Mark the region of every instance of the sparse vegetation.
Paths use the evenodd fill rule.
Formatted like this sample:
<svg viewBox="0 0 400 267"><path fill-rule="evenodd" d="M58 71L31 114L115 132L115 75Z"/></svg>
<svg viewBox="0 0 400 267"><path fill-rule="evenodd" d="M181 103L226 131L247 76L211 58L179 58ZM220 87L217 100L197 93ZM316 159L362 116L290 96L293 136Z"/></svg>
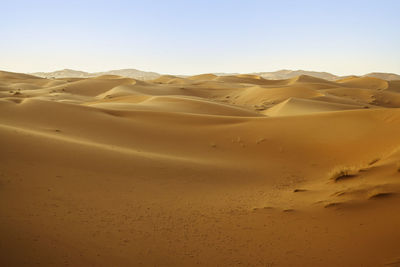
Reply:
<svg viewBox="0 0 400 267"><path fill-rule="evenodd" d="M256 143L259 144L265 141L267 139L263 138L261 138L257 140Z"/></svg>
<svg viewBox="0 0 400 267"><path fill-rule="evenodd" d="M293 212L296 210L292 209L284 209L283 212Z"/></svg>
<svg viewBox="0 0 400 267"><path fill-rule="evenodd" d="M333 203L329 203L323 207L327 208L336 208L344 204L340 202L331 202Z"/></svg>
<svg viewBox="0 0 400 267"><path fill-rule="evenodd" d="M377 158L375 159L370 162L369 161L369 165L373 165L374 164L380 160L380 158Z"/></svg>
<svg viewBox="0 0 400 267"><path fill-rule="evenodd" d="M359 172L360 168L352 167L341 167L333 169L330 175L331 179L335 181L336 182L357 176L358 172Z"/></svg>
<svg viewBox="0 0 400 267"><path fill-rule="evenodd" d="M380 192L382 193L378 193L373 195L369 197L370 200L377 199L387 198L395 195L395 193L391 192Z"/></svg>
<svg viewBox="0 0 400 267"><path fill-rule="evenodd" d="M296 193L299 192L304 192L308 190L305 189L295 189L292 191Z"/></svg>

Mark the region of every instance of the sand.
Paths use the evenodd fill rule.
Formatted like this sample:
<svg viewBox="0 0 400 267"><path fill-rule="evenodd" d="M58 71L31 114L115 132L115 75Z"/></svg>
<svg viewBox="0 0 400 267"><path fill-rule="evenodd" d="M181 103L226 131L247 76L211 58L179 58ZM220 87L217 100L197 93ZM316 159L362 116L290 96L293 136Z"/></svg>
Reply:
<svg viewBox="0 0 400 267"><path fill-rule="evenodd" d="M219 76L208 74L189 77L162 76L152 81L142 81L110 75L92 78L48 79L18 73L0 72L0 266L284 266L400 266L400 82L367 77L351 77L334 82L303 75L285 80L268 80L256 75Z"/></svg>

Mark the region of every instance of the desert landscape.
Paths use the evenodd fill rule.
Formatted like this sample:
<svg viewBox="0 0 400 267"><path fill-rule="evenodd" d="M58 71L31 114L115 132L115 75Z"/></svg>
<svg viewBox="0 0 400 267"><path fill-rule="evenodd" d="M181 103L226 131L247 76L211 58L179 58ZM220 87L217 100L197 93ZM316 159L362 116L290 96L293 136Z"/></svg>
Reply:
<svg viewBox="0 0 400 267"><path fill-rule="evenodd" d="M90 77L69 77L41 74L43 77L20 73L0 71L0 266L400 266L400 81L395 74L380 74L340 77L311 75L289 72L274 74L206 74L191 76L158 75L154 73L136 78L101 73Z"/></svg>

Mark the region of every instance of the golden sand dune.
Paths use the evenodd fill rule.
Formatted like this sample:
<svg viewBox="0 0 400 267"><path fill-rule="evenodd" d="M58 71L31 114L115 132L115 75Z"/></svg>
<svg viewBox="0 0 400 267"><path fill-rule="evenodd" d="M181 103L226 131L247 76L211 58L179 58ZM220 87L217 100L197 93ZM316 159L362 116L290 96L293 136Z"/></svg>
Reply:
<svg viewBox="0 0 400 267"><path fill-rule="evenodd" d="M152 80L153 83L166 84L182 84L186 83L186 80L183 78L178 77L171 75L163 75L156 79Z"/></svg>
<svg viewBox="0 0 400 267"><path fill-rule="evenodd" d="M368 89L348 88L336 88L324 90L324 92L340 97L350 99L356 101L360 103L371 104L386 107L400 107L400 94L392 91L377 91Z"/></svg>
<svg viewBox="0 0 400 267"><path fill-rule="evenodd" d="M188 78L164 77L146 82L115 76L88 78L43 79L21 74L0 72L0 234L0 266L195 266L396 266L400 260L400 212L400 104L397 81L357 78L335 82L301 76L287 80L270 81L257 76L239 75L224 77L207 74Z"/></svg>
<svg viewBox="0 0 400 267"><path fill-rule="evenodd" d="M292 86L278 87L268 87L268 88L256 86L246 88L234 91L229 98L231 102L235 104L249 106L249 107L253 106L257 108L260 107L264 107L275 104L279 103L286 100L291 97L304 98L306 99L323 96L325 95L317 90L312 89L307 86Z"/></svg>
<svg viewBox="0 0 400 267"><path fill-rule="evenodd" d="M213 80L218 77L217 76L213 74L202 74L198 75L195 75L188 78L190 80Z"/></svg>
<svg viewBox="0 0 400 267"><path fill-rule="evenodd" d="M262 115L252 111L242 108L222 103L218 103L211 101L205 100L201 98L176 96L154 96L136 95L138 96L133 96L114 98L108 100L89 103L87 105L94 107L117 110L147 110L152 111L175 112L184 113L205 114L227 116L248 116L257 117Z"/></svg>
<svg viewBox="0 0 400 267"><path fill-rule="evenodd" d="M345 78L347 79L336 81L339 83L348 87L359 88L380 90L387 89L389 85L388 81L372 77L354 77L350 78Z"/></svg>
<svg viewBox="0 0 400 267"><path fill-rule="evenodd" d="M287 80L291 81L289 82L292 83L298 82L301 83L315 83L326 84L333 85L336 83L328 81L323 79L311 76L305 75L299 75L301 76L297 76Z"/></svg>
<svg viewBox="0 0 400 267"><path fill-rule="evenodd" d="M185 95L181 87L177 87L173 85L171 86L161 86L157 84L146 83L138 81L135 81L128 84L119 85L96 96L96 98L102 99L105 98L111 98L124 96L139 95Z"/></svg>
<svg viewBox="0 0 400 267"><path fill-rule="evenodd" d="M246 84L265 85L274 84L278 82L274 80L267 80L259 76L255 75L235 75L233 76L220 76L213 79L213 80L226 83L241 83Z"/></svg>
<svg viewBox="0 0 400 267"><path fill-rule="evenodd" d="M305 114L316 113L334 111L346 110L362 108L364 107L359 105L358 106L354 105L336 103L332 103L321 101L317 101L309 99L294 98L290 98L270 108L263 113L269 116L282 116L303 115Z"/></svg>
<svg viewBox="0 0 400 267"><path fill-rule="evenodd" d="M389 81L388 84L389 85L387 91L389 91L400 92L400 80L397 80L393 81Z"/></svg>

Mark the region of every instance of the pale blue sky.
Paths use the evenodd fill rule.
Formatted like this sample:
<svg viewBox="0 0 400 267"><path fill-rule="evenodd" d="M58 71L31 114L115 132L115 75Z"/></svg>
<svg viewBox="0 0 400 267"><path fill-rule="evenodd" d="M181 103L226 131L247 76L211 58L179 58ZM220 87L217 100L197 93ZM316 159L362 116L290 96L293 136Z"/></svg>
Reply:
<svg viewBox="0 0 400 267"><path fill-rule="evenodd" d="M62 1L37 1L0 0L0 69L19 72L50 71L67 68L89 71L104 71L113 69L130 68L174 74L193 74L209 72L243 72L272 71L285 68L326 71L341 75L348 74L363 74L374 71L400 73L400 1L395 0L357 1L352 0L278 1L237 0L147 1L125 1L121 0L107 1L74 0Z"/></svg>

